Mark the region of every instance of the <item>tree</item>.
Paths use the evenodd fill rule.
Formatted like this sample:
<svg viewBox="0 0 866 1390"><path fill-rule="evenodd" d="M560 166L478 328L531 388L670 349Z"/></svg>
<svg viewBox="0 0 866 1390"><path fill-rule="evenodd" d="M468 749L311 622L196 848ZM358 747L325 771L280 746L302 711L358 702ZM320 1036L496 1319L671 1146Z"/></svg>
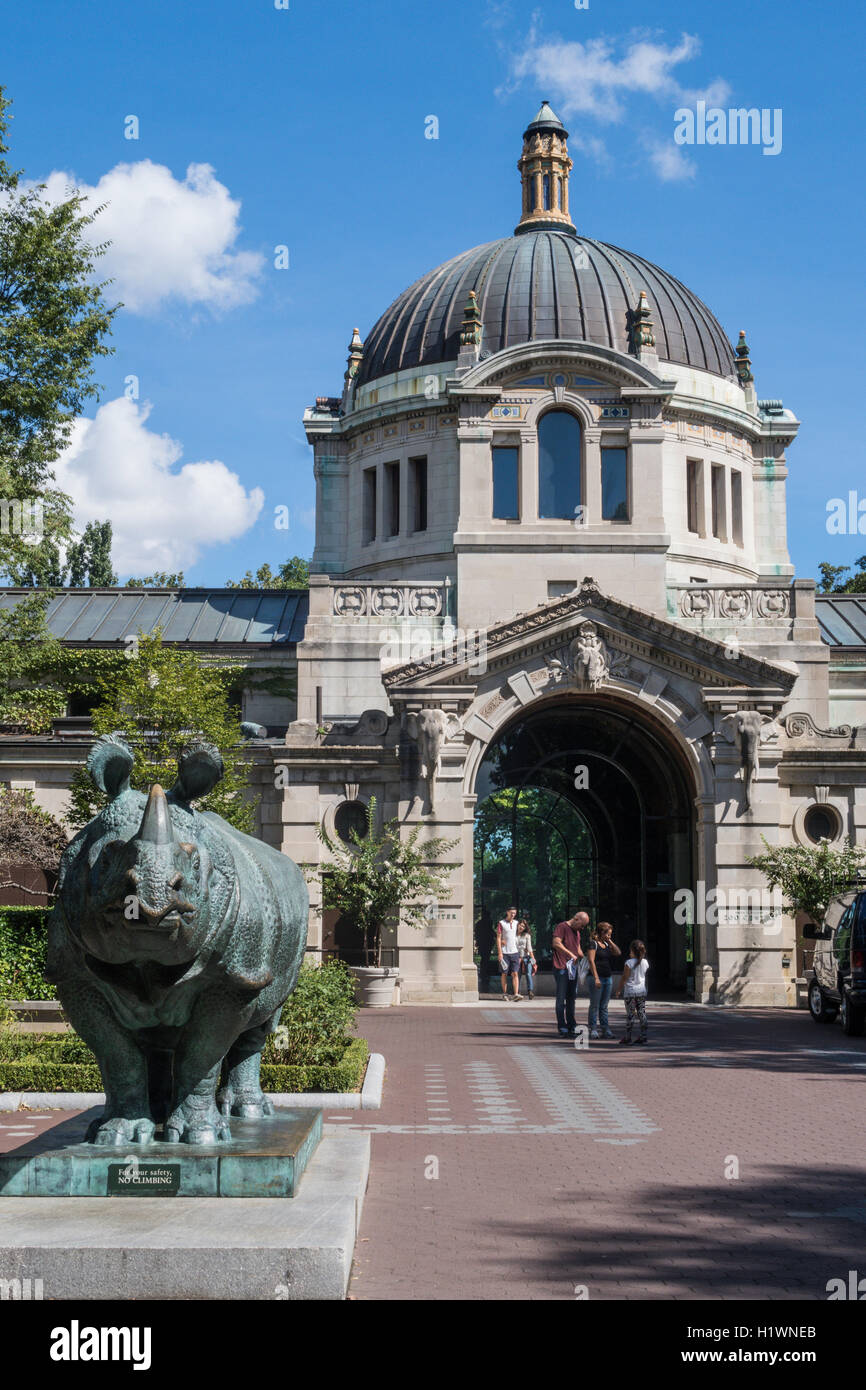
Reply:
<svg viewBox="0 0 866 1390"><path fill-rule="evenodd" d="M0 724L20 728L29 733L37 733L51 727L52 719L62 717L66 707L66 694L54 678L54 672L61 662L61 645L49 630L45 619L51 593L40 591L24 596L11 608L0 610Z"/></svg>
<svg viewBox="0 0 866 1390"><path fill-rule="evenodd" d="M238 672L236 667L204 666L193 653L164 645L159 629L149 636L140 632L120 670L98 678L99 702L91 714L95 734L120 733L130 745L135 759L130 781L133 787L144 791L157 782L167 788L175 781L178 755L186 744L199 737L218 747L225 765L225 776L210 793L197 804L200 810L216 811L237 828L249 832L254 820L254 803L248 793L248 769L241 753L240 718L229 697ZM78 768L72 780L70 817L75 825L83 825L106 804L106 797L95 788L85 768Z"/></svg>
<svg viewBox="0 0 866 1390"><path fill-rule="evenodd" d="M131 578L126 581L125 588L146 588L150 587L174 589L186 587L183 571L177 573L157 572L143 578Z"/></svg>
<svg viewBox="0 0 866 1390"><path fill-rule="evenodd" d="M59 870L60 857L68 842L68 837L62 825L36 804L30 790L12 789L0 786L0 863L6 871L21 866L33 867L53 876ZM14 887L26 892L30 891L25 885L7 880L4 873L0 888Z"/></svg>
<svg viewBox="0 0 866 1390"><path fill-rule="evenodd" d="M803 910L818 926L822 925L828 905L835 896L851 887L859 868L866 866L866 850L849 843L837 850L831 848L829 841L823 839L815 846L770 846L762 835L766 853L749 858L747 862L760 870L766 877L771 890L779 886L787 900L783 905L786 912L794 914Z"/></svg>
<svg viewBox="0 0 866 1390"><path fill-rule="evenodd" d="M818 591L822 593L866 593L866 555L857 558L857 573L851 574L849 566L834 566L824 562L819 565L820 577ZM842 576L849 576L846 580Z"/></svg>
<svg viewBox="0 0 866 1390"><path fill-rule="evenodd" d="M88 522L80 540L69 547L67 558L69 566L69 586L74 587L111 587L117 584L117 576L113 571L111 558L112 536L112 526L110 521Z"/></svg>
<svg viewBox="0 0 866 1390"><path fill-rule="evenodd" d="M318 837L330 856L330 863L307 867L308 878L322 874L322 910L336 909L350 916L362 933L365 962L377 966L381 963L382 929L389 922L398 918L417 929L431 920L431 903L451 894L447 884L448 866L432 867L429 862L454 849L459 840L434 837L418 842L425 825L416 824L402 840L397 818L387 822L380 833L376 829L376 799L370 798L365 832L362 837L354 827L350 832L351 847L335 842L321 822L317 828Z"/></svg>
<svg viewBox="0 0 866 1390"><path fill-rule="evenodd" d="M245 589L271 589L284 590L307 589L309 585L309 561L296 555L281 565L276 574L272 571L269 564L265 563L257 570L255 576L248 570L240 581L226 580L226 587Z"/></svg>
<svg viewBox="0 0 866 1390"><path fill-rule="evenodd" d="M44 185L22 187L19 173L5 161L8 101L0 87L0 498L29 506L40 499L46 504L43 521L49 540L63 540L70 532L69 500L52 487L51 465L68 442L72 425L88 399L99 396L92 369L96 358L112 352L105 342L118 306L109 309L102 296L107 284L94 282L94 270L105 246L92 247L85 235L100 211L84 212L82 198L74 192L55 206L44 202ZM0 566L28 564L28 540L4 523L0 536Z"/></svg>

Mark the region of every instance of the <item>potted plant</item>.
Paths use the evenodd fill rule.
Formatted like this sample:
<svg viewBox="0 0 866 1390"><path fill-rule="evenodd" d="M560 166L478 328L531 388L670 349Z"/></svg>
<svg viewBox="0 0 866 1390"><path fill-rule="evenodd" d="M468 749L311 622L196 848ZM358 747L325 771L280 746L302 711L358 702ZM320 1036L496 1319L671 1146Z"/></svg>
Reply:
<svg viewBox="0 0 866 1390"><path fill-rule="evenodd" d="M317 834L330 859L311 871L323 872L321 910L335 909L351 915L362 934L364 965L350 967L356 978L361 1004L370 1007L388 1007L391 1003L399 969L382 966L382 936L385 925L400 920L418 929L430 920L430 902L449 895L446 866L436 868L429 863L455 847L459 841L437 837L418 841L424 826L416 824L403 839L398 819L387 822L379 832L376 826L376 800L372 797L367 808L366 825L362 835L354 828L349 832L349 844L336 842L321 822Z"/></svg>

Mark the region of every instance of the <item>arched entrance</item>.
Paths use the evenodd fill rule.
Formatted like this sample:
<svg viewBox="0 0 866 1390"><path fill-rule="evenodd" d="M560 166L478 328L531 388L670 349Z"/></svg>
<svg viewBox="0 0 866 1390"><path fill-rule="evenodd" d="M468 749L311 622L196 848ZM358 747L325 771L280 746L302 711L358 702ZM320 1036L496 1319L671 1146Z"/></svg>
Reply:
<svg viewBox="0 0 866 1390"><path fill-rule="evenodd" d="M692 928L674 922L674 891L693 887L693 784L678 749L657 724L617 698L576 694L538 706L511 722L487 749L476 778L475 875L475 914L490 914L494 922L512 901L532 922L540 956L549 961L552 926L569 913L584 907L594 921L611 920L618 943L625 948L635 935L646 942L656 988L691 991L694 979Z"/></svg>

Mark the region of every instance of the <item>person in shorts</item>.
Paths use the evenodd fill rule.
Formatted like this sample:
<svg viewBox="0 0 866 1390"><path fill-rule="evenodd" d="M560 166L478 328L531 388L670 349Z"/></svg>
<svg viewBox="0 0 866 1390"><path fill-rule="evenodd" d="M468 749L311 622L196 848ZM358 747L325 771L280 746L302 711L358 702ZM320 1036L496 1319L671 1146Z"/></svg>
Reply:
<svg viewBox="0 0 866 1390"><path fill-rule="evenodd" d="M512 1001L519 1001L519 988L520 954L517 939L518 935L517 910L514 906L508 908L505 917L498 922L497 931L497 950L501 975L502 993L507 997L507 983L509 975L512 980Z"/></svg>

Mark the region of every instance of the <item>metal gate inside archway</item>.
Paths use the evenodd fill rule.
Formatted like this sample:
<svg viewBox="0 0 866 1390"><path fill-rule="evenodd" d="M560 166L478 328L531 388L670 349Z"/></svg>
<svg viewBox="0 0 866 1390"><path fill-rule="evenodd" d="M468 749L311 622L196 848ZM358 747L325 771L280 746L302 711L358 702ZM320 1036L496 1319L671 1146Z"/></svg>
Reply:
<svg viewBox="0 0 866 1390"><path fill-rule="evenodd" d="M693 987L694 968L692 928L676 922L674 894L678 888L692 888L692 802L694 794L676 751L648 720L640 718L629 705L577 696L546 706L510 724L488 749L477 776L474 852L476 938L479 944L510 904L529 921L541 969L551 966L552 927L579 908L588 911L592 922L609 920L622 950L637 936L646 942L656 988L688 990Z"/></svg>

